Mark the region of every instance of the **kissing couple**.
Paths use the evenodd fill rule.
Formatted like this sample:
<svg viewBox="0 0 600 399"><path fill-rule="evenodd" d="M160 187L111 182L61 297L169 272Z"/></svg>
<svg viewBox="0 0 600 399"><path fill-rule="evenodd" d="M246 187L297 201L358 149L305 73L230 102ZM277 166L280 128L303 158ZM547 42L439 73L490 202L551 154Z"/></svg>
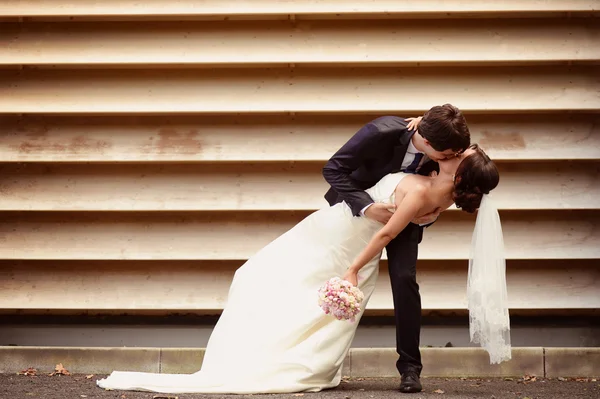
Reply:
<svg viewBox="0 0 600 399"><path fill-rule="evenodd" d="M380 117L364 125L325 165L322 174L331 187L324 197L330 204L311 214L295 226L260 250L235 272L226 305L209 339L201 369L193 374L164 374L116 371L96 383L103 388L171 393L197 393L240 394L314 392L339 386L343 366L365 305L354 322L342 321L324 313L317 303L319 288L332 277L341 277L355 285L364 293L364 306L375 288L382 251L387 251L394 306L398 360L396 365L401 378L399 392L419 392L422 366L419 348L421 301L416 276L417 255L424 228L434 223L440 213L453 205L469 213L478 212L471 248L467 289L471 339L489 351L491 364L509 360L511 355L502 232L498 212L488 195L499 183L499 170L481 148L470 143L470 135L466 120L458 108L447 104L433 107L420 118Z"/></svg>

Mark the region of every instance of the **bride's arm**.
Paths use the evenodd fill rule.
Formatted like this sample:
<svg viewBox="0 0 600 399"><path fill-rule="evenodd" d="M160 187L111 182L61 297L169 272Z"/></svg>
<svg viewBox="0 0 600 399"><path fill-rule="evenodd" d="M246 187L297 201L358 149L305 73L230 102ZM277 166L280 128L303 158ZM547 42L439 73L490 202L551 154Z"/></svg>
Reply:
<svg viewBox="0 0 600 399"><path fill-rule="evenodd" d="M407 193L399 204L396 211L385 226L373 237L367 246L357 257L349 268L348 273L355 274L380 252L393 239L408 225L411 220L417 216L422 206L426 189L422 186L418 186Z"/></svg>

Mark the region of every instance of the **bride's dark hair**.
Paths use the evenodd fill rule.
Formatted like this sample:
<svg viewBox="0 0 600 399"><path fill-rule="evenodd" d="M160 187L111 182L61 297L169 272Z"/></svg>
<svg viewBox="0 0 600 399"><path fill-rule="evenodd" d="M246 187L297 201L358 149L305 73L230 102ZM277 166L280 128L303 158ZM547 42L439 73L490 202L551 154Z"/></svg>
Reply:
<svg viewBox="0 0 600 399"><path fill-rule="evenodd" d="M499 182L499 171L494 163L476 143L468 147L476 151L462 160L457 169L455 176L454 190L452 196L457 207L469 213L474 213L480 206L483 194L487 194L497 186Z"/></svg>

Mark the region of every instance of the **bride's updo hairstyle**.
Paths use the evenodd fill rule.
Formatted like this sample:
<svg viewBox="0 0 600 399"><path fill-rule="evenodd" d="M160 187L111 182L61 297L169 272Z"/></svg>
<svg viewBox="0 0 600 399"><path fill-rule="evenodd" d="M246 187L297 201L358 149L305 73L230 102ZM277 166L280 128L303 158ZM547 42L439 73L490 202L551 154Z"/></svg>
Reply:
<svg viewBox="0 0 600 399"><path fill-rule="evenodd" d="M469 213L473 213L479 208L483 195L487 194L497 186L499 182L499 171L494 163L476 143L469 147L476 151L461 161L456 172L453 195L453 199L457 207Z"/></svg>

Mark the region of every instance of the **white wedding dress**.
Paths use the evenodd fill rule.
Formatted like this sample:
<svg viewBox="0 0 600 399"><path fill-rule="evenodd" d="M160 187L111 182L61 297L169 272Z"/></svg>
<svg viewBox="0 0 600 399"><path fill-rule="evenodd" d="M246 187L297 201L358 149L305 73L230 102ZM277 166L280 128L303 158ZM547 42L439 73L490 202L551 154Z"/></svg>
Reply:
<svg viewBox="0 0 600 399"><path fill-rule="evenodd" d="M163 374L115 371L108 377L97 382L100 387L121 390L137 390L167 393L232 393L236 394L313 392L338 386L341 379L342 365L351 345L361 314L355 323L340 321L325 314L318 305L318 289L329 279L335 276L342 277L353 260L383 225L364 217L354 217L345 202L315 212L258 252L236 271L229 293L226 306L209 339L201 370L193 374ZM406 173L395 173L386 176L367 192L376 202L393 203L395 189ZM364 308L374 289L377 278L380 254L362 268L359 274L359 287L365 294Z"/></svg>

